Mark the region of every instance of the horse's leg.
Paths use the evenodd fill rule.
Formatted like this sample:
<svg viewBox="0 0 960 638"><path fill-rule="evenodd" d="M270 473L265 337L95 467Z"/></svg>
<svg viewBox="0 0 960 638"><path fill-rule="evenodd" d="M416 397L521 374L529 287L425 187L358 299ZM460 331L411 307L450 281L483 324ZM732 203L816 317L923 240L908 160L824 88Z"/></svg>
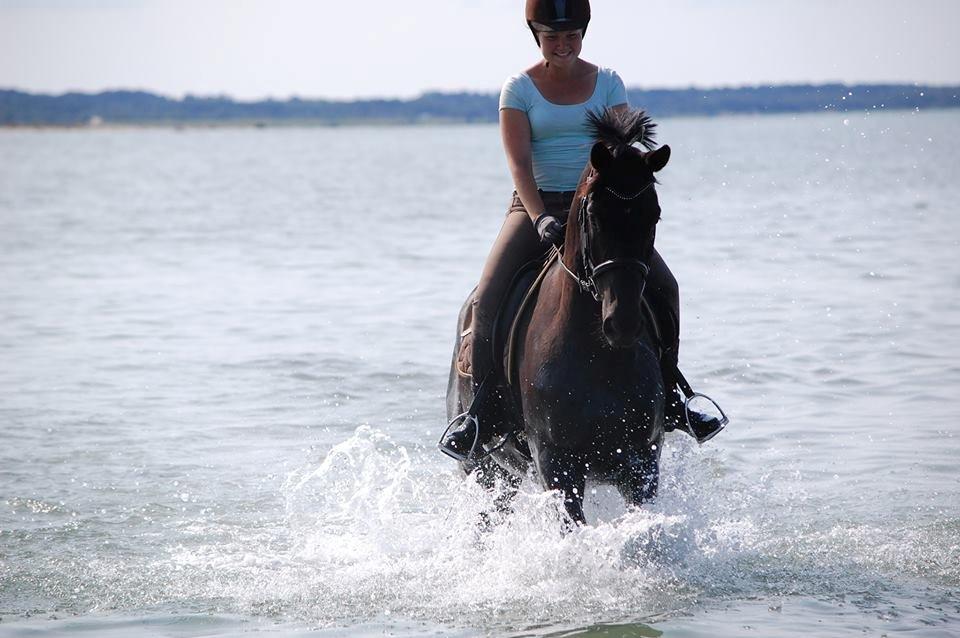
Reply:
<svg viewBox="0 0 960 638"><path fill-rule="evenodd" d="M492 459L487 457L476 467L475 474L477 482L485 489L491 492L499 487L499 491L494 499L492 511L485 510L480 512L477 524L480 532L488 532L512 512L511 504L518 492L522 479L503 469Z"/></svg>
<svg viewBox="0 0 960 638"><path fill-rule="evenodd" d="M491 457L487 456L475 466L475 477L479 485L488 491L492 491L497 488L498 484L505 489L509 488L515 491L519 486L521 479L515 476L506 470L497 463Z"/></svg>
<svg viewBox="0 0 960 638"><path fill-rule="evenodd" d="M655 498L658 489L659 473L659 459L657 454L650 454L633 456L628 460L619 477L617 487L623 498L631 505L638 506Z"/></svg>
<svg viewBox="0 0 960 638"><path fill-rule="evenodd" d="M511 505L519 490L521 479L512 475L507 474L501 493L495 499L494 504L497 512L502 515L507 515L513 512Z"/></svg>
<svg viewBox="0 0 960 638"><path fill-rule="evenodd" d="M583 497L585 486L584 462L580 455L561 449L547 446L543 446L537 451L536 459L538 472L545 489L562 491L564 496L564 506L569 517L575 524L582 524L586 523L583 511Z"/></svg>

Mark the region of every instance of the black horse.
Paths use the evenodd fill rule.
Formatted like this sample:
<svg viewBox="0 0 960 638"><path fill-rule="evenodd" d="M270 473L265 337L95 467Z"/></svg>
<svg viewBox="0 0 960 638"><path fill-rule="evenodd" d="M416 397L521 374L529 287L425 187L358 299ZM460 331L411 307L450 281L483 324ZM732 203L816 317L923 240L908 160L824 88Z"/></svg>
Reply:
<svg viewBox="0 0 960 638"><path fill-rule="evenodd" d="M541 283L535 303L519 319L511 387L499 375L495 387L487 388L482 418L490 419L497 436L477 457L461 464L465 471L477 470L483 482L508 477L514 490L531 465L544 488L562 491L568 516L578 524L584 521L582 503L586 479L615 484L629 504L638 505L656 496L664 423L665 391L658 355L658 341L642 296L660 214L654 174L666 166L671 153L668 145L653 150L652 131L655 126L641 110L622 114L608 110L588 118L596 139L569 214L563 246ZM452 419L474 401L473 380L457 373L458 336L447 394L448 417ZM462 334L470 299L461 312L457 335Z"/></svg>

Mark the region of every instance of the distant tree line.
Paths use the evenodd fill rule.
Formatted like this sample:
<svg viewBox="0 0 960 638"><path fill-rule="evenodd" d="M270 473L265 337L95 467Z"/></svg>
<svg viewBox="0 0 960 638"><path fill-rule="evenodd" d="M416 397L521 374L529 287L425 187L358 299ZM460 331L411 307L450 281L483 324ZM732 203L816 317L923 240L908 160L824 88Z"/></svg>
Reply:
<svg viewBox="0 0 960 638"><path fill-rule="evenodd" d="M192 123L265 124L304 123L337 124L360 122L413 123L437 121L464 122L492 122L497 120L498 96L494 93L426 93L414 99L385 99L345 101L292 99L242 102L224 96L172 99L143 91L110 91L93 94L71 93L60 95L33 94L14 90L0 90L0 125L54 125L73 126L100 122L126 124L187 124ZM767 113L949 108L960 107L960 87L936 87L912 85L855 85L830 84L707 89L632 89L628 91L631 104L644 108L654 116L689 115L711 115L727 113Z"/></svg>

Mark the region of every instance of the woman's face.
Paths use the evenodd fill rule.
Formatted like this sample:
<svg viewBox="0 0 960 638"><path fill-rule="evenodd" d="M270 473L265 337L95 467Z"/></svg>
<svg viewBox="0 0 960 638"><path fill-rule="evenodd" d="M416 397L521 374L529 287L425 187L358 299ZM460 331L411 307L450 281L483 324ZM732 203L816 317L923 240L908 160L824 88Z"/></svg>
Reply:
<svg viewBox="0 0 960 638"><path fill-rule="evenodd" d="M540 48L543 56L548 63L563 67L573 64L578 58L582 48L582 29L570 31L539 31Z"/></svg>

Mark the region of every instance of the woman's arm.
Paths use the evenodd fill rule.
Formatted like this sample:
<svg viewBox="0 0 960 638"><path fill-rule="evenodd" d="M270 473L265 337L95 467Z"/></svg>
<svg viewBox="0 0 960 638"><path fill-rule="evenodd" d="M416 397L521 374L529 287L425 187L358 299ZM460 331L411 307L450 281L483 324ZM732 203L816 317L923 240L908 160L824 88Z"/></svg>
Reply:
<svg viewBox="0 0 960 638"><path fill-rule="evenodd" d="M509 169L518 194L532 222L546 210L533 175L531 133L529 121L526 113L516 109L504 108L499 111L500 129Z"/></svg>

